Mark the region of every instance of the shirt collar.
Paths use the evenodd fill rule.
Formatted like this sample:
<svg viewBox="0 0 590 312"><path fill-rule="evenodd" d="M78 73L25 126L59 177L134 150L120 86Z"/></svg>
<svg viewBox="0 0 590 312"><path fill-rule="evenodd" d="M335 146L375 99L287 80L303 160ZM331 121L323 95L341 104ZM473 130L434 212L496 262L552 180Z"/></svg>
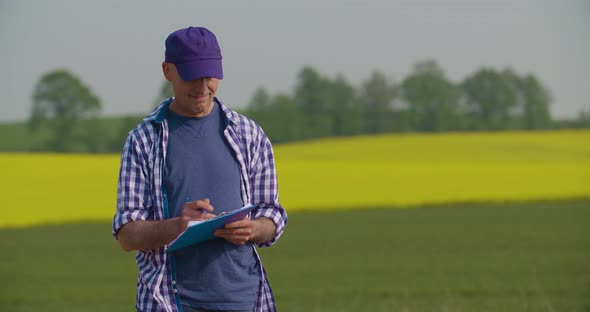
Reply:
<svg viewBox="0 0 590 312"><path fill-rule="evenodd" d="M156 123L162 123L166 117L169 109L169 106L173 99L173 96L165 100L152 111L149 115L144 118L145 121L152 121ZM216 97L214 97L214 102L219 104L222 110L224 115L224 119L227 125L232 124L237 124L239 120L237 113L227 107Z"/></svg>

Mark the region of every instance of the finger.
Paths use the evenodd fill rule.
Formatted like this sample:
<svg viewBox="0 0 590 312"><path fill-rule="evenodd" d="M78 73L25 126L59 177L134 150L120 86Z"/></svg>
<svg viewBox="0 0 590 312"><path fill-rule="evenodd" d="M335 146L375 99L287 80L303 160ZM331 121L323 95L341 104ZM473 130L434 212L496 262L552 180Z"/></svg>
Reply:
<svg viewBox="0 0 590 312"><path fill-rule="evenodd" d="M236 235L240 235L249 236L252 234L252 230L248 228L241 228L237 229L219 229L215 231L215 233L221 235L225 236Z"/></svg>
<svg viewBox="0 0 590 312"><path fill-rule="evenodd" d="M216 215L198 210L188 209L184 209L181 215L181 216L186 217L191 221L201 221L211 219L216 217Z"/></svg>
<svg viewBox="0 0 590 312"><path fill-rule="evenodd" d="M252 221L246 218L241 220L228 223L225 226L226 229L236 228L247 227L252 227Z"/></svg>
<svg viewBox="0 0 590 312"><path fill-rule="evenodd" d="M201 218L204 220L211 219L217 217L217 215L215 214L210 213L206 212L200 212Z"/></svg>
<svg viewBox="0 0 590 312"><path fill-rule="evenodd" d="M188 217L192 219L197 219L202 218L203 214L201 211L195 210L189 208L185 208L182 212L182 216L184 216Z"/></svg>
<svg viewBox="0 0 590 312"><path fill-rule="evenodd" d="M209 213L213 211L214 209L214 207L210 204L209 199L204 199L206 200L198 200L194 202L195 204L195 208Z"/></svg>
<svg viewBox="0 0 590 312"><path fill-rule="evenodd" d="M214 210L214 206L210 205L208 198L204 200L199 200L188 202L184 204L183 209L185 209L185 208L198 211L211 212Z"/></svg>

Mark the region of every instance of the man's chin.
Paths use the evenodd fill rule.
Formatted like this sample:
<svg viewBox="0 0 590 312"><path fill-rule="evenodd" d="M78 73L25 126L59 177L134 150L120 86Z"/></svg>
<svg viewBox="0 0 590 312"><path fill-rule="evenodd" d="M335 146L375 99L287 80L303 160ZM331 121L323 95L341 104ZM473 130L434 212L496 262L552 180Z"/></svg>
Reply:
<svg viewBox="0 0 590 312"><path fill-rule="evenodd" d="M192 103L192 106L199 109L200 110L209 108L212 104L212 102L208 101L196 101Z"/></svg>
<svg viewBox="0 0 590 312"><path fill-rule="evenodd" d="M191 105L193 112L198 114L205 113L209 113L212 108L212 101L194 101L196 102L192 102Z"/></svg>

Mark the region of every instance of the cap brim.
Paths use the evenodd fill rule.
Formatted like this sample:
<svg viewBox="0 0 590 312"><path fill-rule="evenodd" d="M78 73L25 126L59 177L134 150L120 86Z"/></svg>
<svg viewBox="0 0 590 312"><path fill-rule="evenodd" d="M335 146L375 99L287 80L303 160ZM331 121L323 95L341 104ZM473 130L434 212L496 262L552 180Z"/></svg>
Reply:
<svg viewBox="0 0 590 312"><path fill-rule="evenodd" d="M179 64L175 64L178 72L182 80L186 81L190 81L208 77L216 78L221 80L223 77L222 63L221 59L205 59Z"/></svg>

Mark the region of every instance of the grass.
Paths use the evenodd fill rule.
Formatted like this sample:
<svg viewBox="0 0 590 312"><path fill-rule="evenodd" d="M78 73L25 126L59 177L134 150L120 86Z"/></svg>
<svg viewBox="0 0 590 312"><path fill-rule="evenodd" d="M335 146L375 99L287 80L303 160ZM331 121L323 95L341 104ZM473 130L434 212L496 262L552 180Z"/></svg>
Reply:
<svg viewBox="0 0 590 312"><path fill-rule="evenodd" d="M368 207L410 206L453 202L518 201L537 199L557 199L590 196L590 130L578 131L387 135L331 139L275 146L281 201L290 211L312 209L334 210ZM7 196L0 196L0 207L26 207L22 209L4 209L0 227L82 220L86 219L103 220L112 218L116 201L116 187L120 155L10 154L0 154L0 162L4 165L0 187Z"/></svg>
<svg viewBox="0 0 590 312"><path fill-rule="evenodd" d="M430 206L414 209L364 209L344 211L306 212L291 213L288 227L280 242L275 247L260 250L281 311L568 311L590 311L590 226L590 200L508 204L473 204ZM137 271L132 253L123 253L111 237L109 223L83 223L0 230L0 278L3 282L0 291L0 311L129 311L133 309Z"/></svg>

